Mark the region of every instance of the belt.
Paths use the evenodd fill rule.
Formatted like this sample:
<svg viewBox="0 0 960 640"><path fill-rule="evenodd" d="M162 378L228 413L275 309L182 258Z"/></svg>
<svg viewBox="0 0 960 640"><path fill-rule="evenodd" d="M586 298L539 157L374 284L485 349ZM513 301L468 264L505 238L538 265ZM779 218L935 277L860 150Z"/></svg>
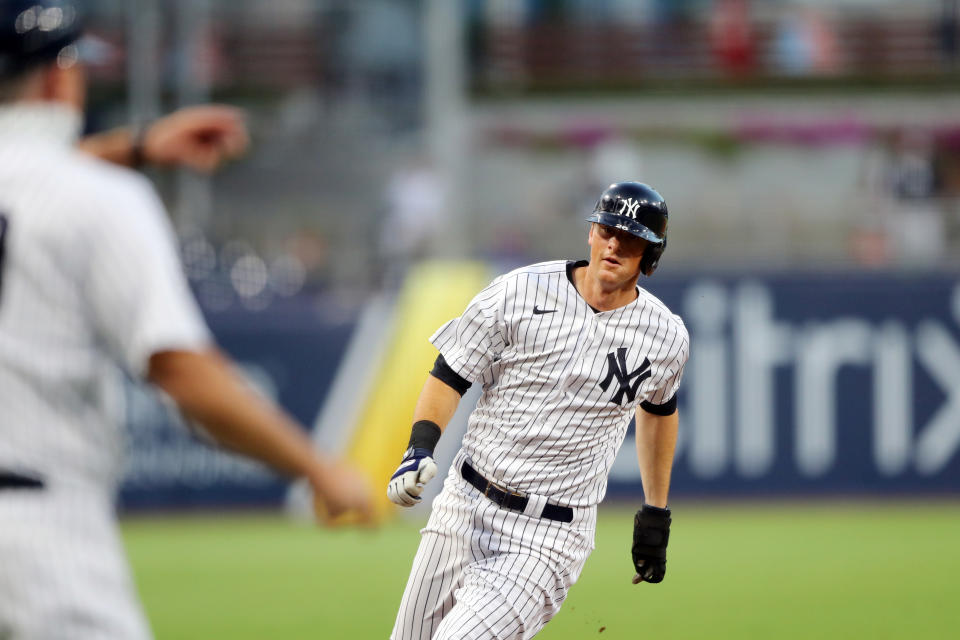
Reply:
<svg viewBox="0 0 960 640"><path fill-rule="evenodd" d="M529 501L529 497L518 493L514 493L491 482L474 469L468 462L464 461L461 466L460 471L463 478L469 483L480 491L483 495L496 504L506 509L520 512L524 511ZM569 523L573 521L573 508L546 503L540 517L560 522Z"/></svg>
<svg viewBox="0 0 960 640"><path fill-rule="evenodd" d="M43 481L38 478L23 475L7 471L0 470L0 490L7 489L42 489L44 485Z"/></svg>

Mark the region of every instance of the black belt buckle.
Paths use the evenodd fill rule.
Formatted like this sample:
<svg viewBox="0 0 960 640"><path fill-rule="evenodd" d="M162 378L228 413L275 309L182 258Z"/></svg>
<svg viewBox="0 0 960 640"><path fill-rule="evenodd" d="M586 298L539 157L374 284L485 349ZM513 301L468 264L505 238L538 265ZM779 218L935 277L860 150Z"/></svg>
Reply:
<svg viewBox="0 0 960 640"><path fill-rule="evenodd" d="M489 500L500 507L521 512L525 509L528 499L525 494L513 492L490 481L474 469L468 462L464 461L460 466L460 474Z"/></svg>
<svg viewBox="0 0 960 640"><path fill-rule="evenodd" d="M525 495L521 493L515 493L488 480L484 492L484 496L499 506L505 508L512 510L523 511L511 504L511 499L516 498L525 505Z"/></svg>

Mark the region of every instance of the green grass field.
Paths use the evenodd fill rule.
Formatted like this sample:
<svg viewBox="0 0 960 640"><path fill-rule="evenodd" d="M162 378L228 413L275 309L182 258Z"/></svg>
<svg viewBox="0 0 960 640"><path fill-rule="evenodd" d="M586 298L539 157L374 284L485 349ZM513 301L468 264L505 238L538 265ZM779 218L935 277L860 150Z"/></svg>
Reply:
<svg viewBox="0 0 960 640"><path fill-rule="evenodd" d="M806 502L773 507L767 504L675 504L667 578L661 585L630 585L633 570L629 561L631 511L612 507L602 507L595 550L559 614L537 638L553 639L700 638L960 638L960 502L829 503L821 506ZM122 529L148 616L158 639L197 638L387 639L418 541L418 523L395 523L376 531L322 531L274 516L226 516L127 519Z"/></svg>

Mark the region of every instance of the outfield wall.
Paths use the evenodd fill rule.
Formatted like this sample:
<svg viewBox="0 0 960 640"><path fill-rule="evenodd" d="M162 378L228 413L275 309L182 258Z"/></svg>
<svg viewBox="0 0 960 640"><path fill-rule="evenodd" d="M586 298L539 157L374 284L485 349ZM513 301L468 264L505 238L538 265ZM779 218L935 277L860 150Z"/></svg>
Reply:
<svg viewBox="0 0 960 640"><path fill-rule="evenodd" d="M952 274L828 273L656 277L648 287L686 320L693 347L680 397L681 435L672 495L757 496L787 494L815 494L956 493L960 489L960 281ZM219 341L241 364L259 388L282 403L304 424L315 424L362 309L330 309L302 299L276 311L219 313L208 318ZM128 507L164 507L279 504L286 486L259 467L215 451L197 441L154 400L131 388L130 417L133 449L122 501ZM639 495L639 480L631 432L611 475L610 495Z"/></svg>
<svg viewBox="0 0 960 640"><path fill-rule="evenodd" d="M783 493L820 493L955 492L960 490L960 286L953 275L916 275L823 273L653 280L651 289L684 318L691 334L692 352L681 393L681 440L674 475L675 493L755 495ZM616 466L611 489L614 494L633 493L639 480L632 454L625 446Z"/></svg>

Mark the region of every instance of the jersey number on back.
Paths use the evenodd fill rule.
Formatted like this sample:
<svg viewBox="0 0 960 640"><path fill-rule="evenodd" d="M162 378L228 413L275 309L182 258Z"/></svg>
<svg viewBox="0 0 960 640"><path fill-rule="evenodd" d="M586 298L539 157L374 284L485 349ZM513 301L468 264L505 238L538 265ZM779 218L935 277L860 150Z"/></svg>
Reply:
<svg viewBox="0 0 960 640"><path fill-rule="evenodd" d="M8 219L4 214L0 213L0 296L2 296L3 284L3 268L5 249L5 245L6 233L8 229Z"/></svg>

